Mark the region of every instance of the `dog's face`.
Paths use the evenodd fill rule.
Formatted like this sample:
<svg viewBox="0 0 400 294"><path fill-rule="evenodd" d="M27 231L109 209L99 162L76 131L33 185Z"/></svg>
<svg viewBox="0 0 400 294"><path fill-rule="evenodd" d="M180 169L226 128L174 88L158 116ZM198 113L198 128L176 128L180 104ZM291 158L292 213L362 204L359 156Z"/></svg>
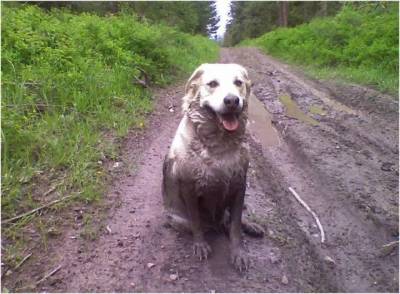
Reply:
<svg viewBox="0 0 400 294"><path fill-rule="evenodd" d="M207 108L214 112L217 116L219 121L226 130L231 131L235 131L239 126L238 117L244 109L250 94L250 81L246 69L237 64L204 64L197 68L188 81L186 88L186 95L184 98L184 111L188 108L191 102L197 99L199 100L200 107Z"/></svg>

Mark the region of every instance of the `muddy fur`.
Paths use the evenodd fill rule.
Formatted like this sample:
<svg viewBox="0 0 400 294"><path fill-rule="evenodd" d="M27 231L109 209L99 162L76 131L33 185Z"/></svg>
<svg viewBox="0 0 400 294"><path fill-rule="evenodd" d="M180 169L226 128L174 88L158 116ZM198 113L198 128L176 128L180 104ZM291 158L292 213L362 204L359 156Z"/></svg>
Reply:
<svg viewBox="0 0 400 294"><path fill-rule="evenodd" d="M165 159L163 172L164 178L164 191L163 195L165 206L170 214L176 214L186 219L190 218L180 198L171 195L180 195L179 186L187 181L192 187L191 191L200 201L200 208L203 212L201 216L206 225L215 225L221 223L225 210L230 204L232 197L227 197L245 185L248 165L248 151L245 139L245 127L247 115L244 111L240 117L240 126L237 134L233 135L223 130L218 124L217 119L211 111L200 107L195 101L191 105L187 114L189 127L193 129L196 135L190 143L190 147L186 155L182 158L171 158L167 155Z"/></svg>
<svg viewBox="0 0 400 294"><path fill-rule="evenodd" d="M242 213L246 184L246 175L249 163L246 139L246 131L248 100L250 93L250 85L243 86L243 107L237 117L239 124L238 128L233 132L225 130L219 120L214 110L210 107L200 105L200 92L196 81L202 74L194 73L188 83L186 95L183 99L183 117L170 150L165 158L163 168L163 198L169 223L176 229L192 231L194 239L194 254L201 259L207 257L212 250L204 240L203 234L207 229L222 227L228 231L231 239L232 263L241 271L247 269L249 261L242 251L241 246ZM262 236L263 232L261 227L244 220L243 225L244 231L254 236ZM251 84L246 75L246 83Z"/></svg>

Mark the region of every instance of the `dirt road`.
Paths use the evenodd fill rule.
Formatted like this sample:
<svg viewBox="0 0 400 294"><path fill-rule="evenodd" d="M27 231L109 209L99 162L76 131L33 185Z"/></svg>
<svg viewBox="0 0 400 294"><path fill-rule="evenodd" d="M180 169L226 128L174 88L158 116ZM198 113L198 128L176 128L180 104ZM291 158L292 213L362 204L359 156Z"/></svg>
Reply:
<svg viewBox="0 0 400 294"><path fill-rule="evenodd" d="M251 146L251 156L245 212L265 227L267 233L264 239L244 238L246 249L252 259L252 266L246 274L238 274L229 263L229 244L225 235L213 234L207 236L213 249L210 259L201 262L192 257L191 236L177 233L164 225L160 188L162 159L168 148L180 118L180 100L183 95L183 85L158 92L157 108L151 116L147 132L141 135L134 133L124 142L122 168L106 198L114 204L105 220L103 233L94 241L89 243L79 238L79 230L71 229L64 234L63 239L47 253L47 259L27 261L20 275L4 281L10 289L15 289L60 264L62 268L58 272L36 287L34 291L69 292L113 292L191 292L307 292L311 291L370 292L398 292L398 249L382 252L382 246L398 239L398 104L392 98L362 87L337 85L333 82L323 84L312 80L251 48L222 49L220 61L240 63L247 68L254 84L253 108L250 115L249 141ZM319 217L326 234L326 241L321 245L320 234L313 218L294 198L288 187L293 187Z"/></svg>

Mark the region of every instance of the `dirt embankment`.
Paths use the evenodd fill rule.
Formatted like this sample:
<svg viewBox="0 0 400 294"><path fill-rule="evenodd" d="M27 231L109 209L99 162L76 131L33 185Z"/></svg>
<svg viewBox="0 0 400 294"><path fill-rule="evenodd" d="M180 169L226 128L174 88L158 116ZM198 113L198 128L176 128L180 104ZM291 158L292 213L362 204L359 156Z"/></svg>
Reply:
<svg viewBox="0 0 400 294"><path fill-rule="evenodd" d="M104 223L104 232L93 243L79 239L79 231L73 229L65 232L63 239L47 251L47 257L28 260L17 273L2 280L9 289L22 288L59 264L63 266L56 274L34 288L35 291L53 291L180 292L306 292L310 291L371 292L398 292L398 249L390 253L381 251L383 245L398 240L398 105L392 98L358 86L340 86L333 83L319 83L308 79L301 74L251 48L222 49L220 61L240 63L247 68L254 83L253 92L258 99L250 117L250 142L252 155L248 179L246 212L266 228L267 236L263 239L244 238L245 247L252 259L252 266L246 274L240 275L229 265L229 244L225 235L213 234L207 236L213 249L210 259L200 262L191 255L191 236L177 233L164 225L160 189L162 159L168 148L180 118L180 101L183 94L183 85L158 92L157 110L151 115L148 131L140 135L135 133L127 139L123 149L123 167L110 190L107 199L115 203ZM312 217L295 199L289 191L292 186L317 214L325 230L326 242L321 244L319 231ZM264 131L257 126L264 122L269 127Z"/></svg>

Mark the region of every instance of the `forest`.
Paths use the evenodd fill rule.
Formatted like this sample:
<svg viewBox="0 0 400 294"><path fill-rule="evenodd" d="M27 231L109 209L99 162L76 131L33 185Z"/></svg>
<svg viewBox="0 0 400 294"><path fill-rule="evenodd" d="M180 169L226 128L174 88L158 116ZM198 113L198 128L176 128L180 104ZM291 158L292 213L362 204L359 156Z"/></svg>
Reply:
<svg viewBox="0 0 400 294"><path fill-rule="evenodd" d="M333 1L237 1L231 3L230 15L231 19L228 24L226 33L224 37L224 45L228 46L232 46L237 44L244 39L256 38L267 32L272 31L280 27L293 27L308 22L314 18L335 15L343 5L343 2Z"/></svg>

